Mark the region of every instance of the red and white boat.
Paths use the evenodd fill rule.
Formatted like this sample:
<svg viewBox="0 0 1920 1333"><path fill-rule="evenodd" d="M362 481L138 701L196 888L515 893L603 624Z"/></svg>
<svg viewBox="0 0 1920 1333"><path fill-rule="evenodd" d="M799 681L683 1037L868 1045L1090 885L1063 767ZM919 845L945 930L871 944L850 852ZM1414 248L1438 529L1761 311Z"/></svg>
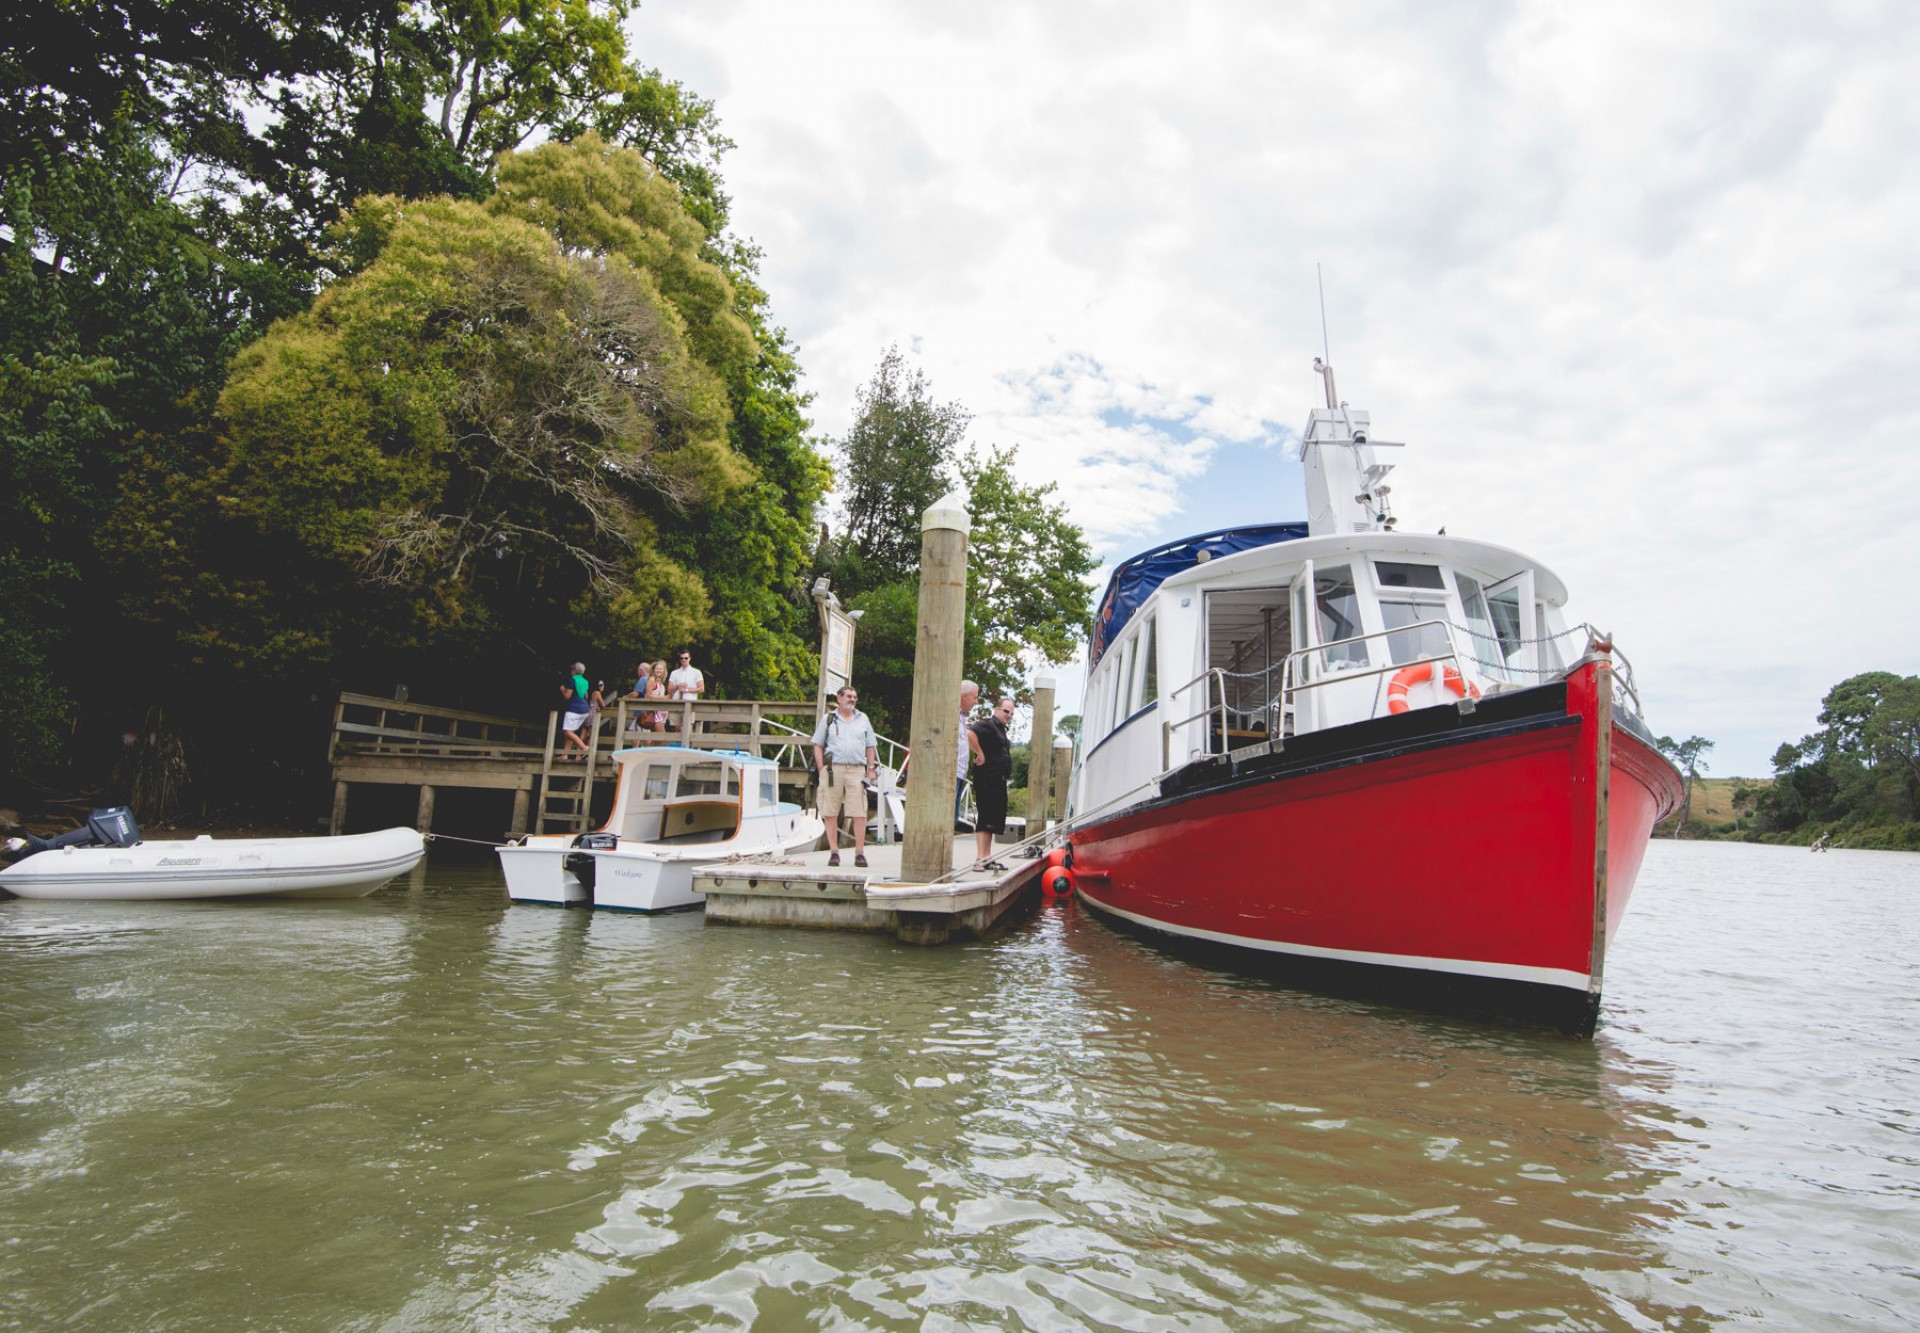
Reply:
<svg viewBox="0 0 1920 1333"><path fill-rule="evenodd" d="M1680 803L1682 781L1643 723L1629 665L1605 636L1565 620L1566 587L1548 569L1516 551L1468 538L1396 532L1378 451L1402 447L1369 440L1369 417L1337 400L1331 369L1319 362L1329 406L1313 410L1303 440L1309 519L1209 533L1147 551L1115 569L1097 613L1074 777L1069 863L1074 888L1087 905L1123 922L1213 948L1310 986L1390 995L1423 1007L1489 1009L1587 1034L1597 1019L1608 947L1620 925L1653 825Z"/></svg>

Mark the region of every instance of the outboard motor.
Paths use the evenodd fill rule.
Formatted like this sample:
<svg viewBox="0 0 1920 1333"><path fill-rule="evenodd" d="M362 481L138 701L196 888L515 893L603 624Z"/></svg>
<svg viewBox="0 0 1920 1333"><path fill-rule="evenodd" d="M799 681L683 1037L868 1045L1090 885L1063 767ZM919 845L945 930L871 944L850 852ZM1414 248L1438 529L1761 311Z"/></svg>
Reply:
<svg viewBox="0 0 1920 1333"><path fill-rule="evenodd" d="M597 861L592 852L602 850L611 850L618 845L618 834L603 832L592 832L577 835L569 846L580 850L567 852L562 861L563 870L574 874L586 891L589 903L595 899Z"/></svg>
<svg viewBox="0 0 1920 1333"><path fill-rule="evenodd" d="M141 835L130 809L123 806L93 810L83 826L51 838L42 838L29 834L8 841L7 846L22 858L41 852L66 847L98 846L103 847L131 847L141 842Z"/></svg>

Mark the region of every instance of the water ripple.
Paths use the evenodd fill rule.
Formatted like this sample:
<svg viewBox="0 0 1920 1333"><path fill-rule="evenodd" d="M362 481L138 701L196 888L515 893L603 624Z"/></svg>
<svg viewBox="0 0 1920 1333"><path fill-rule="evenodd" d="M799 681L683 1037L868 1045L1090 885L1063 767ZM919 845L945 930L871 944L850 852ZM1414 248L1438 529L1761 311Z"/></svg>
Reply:
<svg viewBox="0 0 1920 1333"><path fill-rule="evenodd" d="M168 906L0 903L0 1326L417 1330L840 1328L880 1329L1701 1328L1721 1322L1901 1329L1917 1272L1911 1211L1920 1192L1920 1063L1909 1038L1920 1009L1920 858L1660 844L1615 956L1602 1035L1590 1044L1313 997L1190 966L1067 908L988 944L919 952L868 936L705 928L695 915L653 919L505 908L490 876L433 868L422 881L355 904Z"/></svg>

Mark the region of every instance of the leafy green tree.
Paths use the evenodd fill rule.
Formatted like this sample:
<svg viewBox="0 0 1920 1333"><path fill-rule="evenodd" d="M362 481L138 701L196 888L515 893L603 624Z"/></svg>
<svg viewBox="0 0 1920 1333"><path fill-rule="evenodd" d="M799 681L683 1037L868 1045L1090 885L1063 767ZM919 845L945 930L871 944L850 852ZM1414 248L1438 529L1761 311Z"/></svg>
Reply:
<svg viewBox="0 0 1920 1333"><path fill-rule="evenodd" d="M237 152L247 136L240 105L257 97L271 80L297 76L334 55L320 38L328 26L347 19L354 7L276 0L115 0L111 3L80 4L67 0L20 0L8 10L14 39L0 49L0 169L9 172L51 151L56 157L85 152L87 146L128 125L167 129L170 141L183 153Z"/></svg>
<svg viewBox="0 0 1920 1333"><path fill-rule="evenodd" d="M1794 743L1782 744L1773 758L1775 782L1754 797L1757 827L1763 832L1788 833L1807 827L1843 825L1894 831L1874 836L1889 845L1920 844L1920 678L1877 670L1853 676L1834 686L1823 699L1818 729Z"/></svg>
<svg viewBox="0 0 1920 1333"><path fill-rule="evenodd" d="M1081 714L1068 714L1059 718L1056 722L1056 731L1068 737L1071 742L1077 740L1083 728L1083 718Z"/></svg>
<svg viewBox="0 0 1920 1333"><path fill-rule="evenodd" d="M571 254L623 258L655 283L685 323L693 355L712 370L729 406L728 437L736 458L751 468L751 477L732 492L727 504L704 512L699 523L662 524L661 547L686 568L700 570L715 608L704 632L707 662L719 681L754 697L807 697L815 680L813 610L804 595L815 513L831 477L824 460L806 438L805 398L797 391L798 369L783 332L768 323L766 295L753 276L757 253L740 245L717 250L686 207L687 195L633 151L612 147L595 134L501 159L498 190L488 209L537 223L554 234Z"/></svg>
<svg viewBox="0 0 1920 1333"><path fill-rule="evenodd" d="M621 28L630 0L521 0L490 8L459 0L118 0L105 7L27 0L0 60L0 188L13 238L0 260L0 480L20 479L0 501L0 592L16 611L0 638L0 776L51 752L78 699L118 697L132 717L167 696L238 700L260 666L331 662L364 687L435 645L474 645L474 665L453 653L449 670L494 700L516 688L499 655L541 662L555 647L517 630L550 623L565 561L585 583L563 618L572 631L611 640L642 624L650 641L702 633L731 666L715 676L757 691L796 693L812 679L810 609L801 593L826 468L810 445L792 349L768 319L753 248L730 236L718 160L729 146L710 103L631 59ZM633 223L620 244L568 240L572 287L501 261L490 292L474 270L440 314L449 320L528 311L515 336L429 321L419 330L445 356L437 376L402 346L392 358L417 396L378 403L368 419L398 429L447 406L452 378L474 370L449 421L489 424L495 444L529 428L504 407L520 390L578 413L555 431L604 429L609 402L581 400L593 369L565 352L559 324L617 289L657 312L688 354L647 368L679 375L665 445L645 453L645 477L588 475L618 497L612 550L557 534L566 556L549 561L543 537L476 543L486 517L544 523L547 514L494 504L492 486L569 479L551 502L563 511L593 489L536 456L525 470L449 466L448 506L388 504L362 544L332 548L326 502L296 501L300 485L320 494L334 478L304 449L277 490L273 441L230 429L214 415L233 355L275 320L296 316L326 282L360 277L385 251L391 232L375 205L324 235L361 195L489 197L502 161L536 175L511 146L578 138L587 156L625 157L621 197L604 211ZM283 400L269 411L258 380L226 401L255 421L321 410ZM581 379L539 392L515 367L570 364ZM525 619L488 620L516 596L523 576L538 588ZM597 296L587 290L592 264L608 270ZM367 348L394 332L366 324ZM129 613L114 614L117 575Z"/></svg>
<svg viewBox="0 0 1920 1333"><path fill-rule="evenodd" d="M1696 735L1679 742L1670 737L1661 737L1656 740L1656 748L1679 768L1684 778L1682 807L1675 820L1673 836L1677 838L1685 827L1690 816L1691 796L1693 784L1707 768L1703 756L1715 746L1712 741Z"/></svg>
<svg viewBox="0 0 1920 1333"><path fill-rule="evenodd" d="M973 524L969 537L968 666L985 691L1009 693L1024 681L1032 658L1056 665L1070 661L1084 639L1089 619L1091 591L1086 581L1097 565L1080 528L1069 519L1064 504L1053 500L1055 485L1024 486L1015 475L1016 448L993 448L983 460L963 459L958 468L968 491Z"/></svg>
<svg viewBox="0 0 1920 1333"><path fill-rule="evenodd" d="M799 586L824 464L806 447L790 357L754 337L760 310L707 254L705 230L679 207L676 191L634 153L589 136L502 159L499 190L487 201L365 199L334 232L335 264L350 275L238 357L220 405L224 426L186 466L144 474L110 533L153 615L181 626L183 642L201 661L229 670L290 671L321 686L342 678L436 679L439 695L503 706L530 696L545 654L665 655L672 645L701 640L723 653L733 686L798 692L813 675Z"/></svg>
<svg viewBox="0 0 1920 1333"><path fill-rule="evenodd" d="M123 0L92 7L61 0L24 0L25 12L9 15L27 38L0 53L0 171L31 159L36 146L83 157L104 134L126 131L150 137L185 181L220 202L205 218L210 236L220 227L228 251L296 261L329 223L363 195L485 197L497 156L540 136L565 141L590 131L645 153L684 193L689 210L716 239L725 230L728 207L716 167L728 146L710 103L631 58L623 31L632 0L411 0Z"/></svg>
<svg viewBox="0 0 1920 1333"><path fill-rule="evenodd" d="M844 536L835 554L834 583L846 592L859 593L910 577L917 571L920 551L920 516L954 487L954 462L961 451L970 415L959 403L936 404L923 371L910 369L897 347L889 347L870 381L857 391L855 424L839 445L838 488L844 499Z"/></svg>
<svg viewBox="0 0 1920 1333"><path fill-rule="evenodd" d="M244 567L228 570L215 602L182 607L199 633L256 668L351 655L373 634L384 644L426 650L508 629L553 642L569 627L680 641L705 628L709 600L697 576L657 550L656 519L725 497L748 479L726 442L725 389L691 353L675 308L624 260L567 256L547 231L469 203L369 199L350 218L350 244L379 257L240 355L221 401L227 452L207 474L217 549L245 552ZM196 541L172 569L176 585L213 592L196 574L211 545ZM132 549L151 527L145 522L120 533Z"/></svg>
<svg viewBox="0 0 1920 1333"><path fill-rule="evenodd" d="M858 391L855 424L839 445L839 489L844 497L845 534L830 546L823 567L850 606L863 613L857 657L865 707L883 728L903 733L909 717L916 642L921 515L957 485L968 491L970 516L966 670L988 698L1020 689L1030 660L1064 663L1084 636L1090 592L1083 580L1096 566L1080 529L1070 521L1051 484L1026 487L1015 476L1016 449L1000 447L976 462L963 444L970 416L960 403L937 404L924 373L909 367L897 347L889 347L871 380Z"/></svg>
<svg viewBox="0 0 1920 1333"><path fill-rule="evenodd" d="M968 594L965 651L966 673L981 686L983 698L1022 694L1028 672L1036 660L1057 664L1069 660L1083 640L1092 592L1084 581L1095 565L1081 530L1068 519L1064 505L1051 501L1053 485L1023 486L1014 474L1016 450L995 448L983 462L959 465L970 494L971 531L968 546ZM910 710L918 609L918 581L910 575L861 594L852 603L866 614L861 622L858 670L868 711L888 726L904 730Z"/></svg>
<svg viewBox="0 0 1920 1333"><path fill-rule="evenodd" d="M210 409L231 351L285 307L279 287L254 266L227 263L197 237L192 216L169 197L166 163L142 139L123 135L106 137L84 155L39 154L30 166L15 165L0 183L13 242L0 252L0 601L9 608L0 648L0 779L55 758L55 726L70 720L79 699L125 688L129 664L147 662L138 637L129 639L115 607L114 582L94 538L118 502L118 483L130 470L178 465L180 442ZM145 705L129 702L136 719Z"/></svg>

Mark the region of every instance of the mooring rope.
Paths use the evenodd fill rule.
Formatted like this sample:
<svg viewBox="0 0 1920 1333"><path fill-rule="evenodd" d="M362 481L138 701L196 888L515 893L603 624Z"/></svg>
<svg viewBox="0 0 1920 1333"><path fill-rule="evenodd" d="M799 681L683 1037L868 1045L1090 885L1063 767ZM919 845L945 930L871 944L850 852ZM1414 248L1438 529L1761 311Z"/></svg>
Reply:
<svg viewBox="0 0 1920 1333"><path fill-rule="evenodd" d="M504 841L476 839L437 833L427 832L422 835L425 841L444 841L457 842L489 847L498 847L510 845L514 841L510 838Z"/></svg>

